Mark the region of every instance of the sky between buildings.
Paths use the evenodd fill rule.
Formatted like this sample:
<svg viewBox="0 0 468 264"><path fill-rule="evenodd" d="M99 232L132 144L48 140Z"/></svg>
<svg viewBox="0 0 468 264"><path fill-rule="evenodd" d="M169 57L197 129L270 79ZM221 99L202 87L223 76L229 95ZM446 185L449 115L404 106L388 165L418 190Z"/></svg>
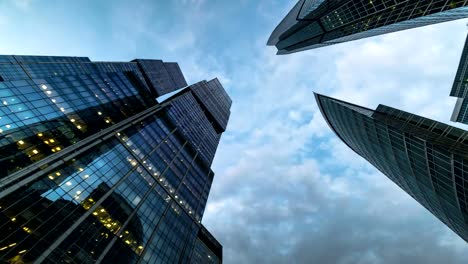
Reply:
<svg viewBox="0 0 468 264"><path fill-rule="evenodd" d="M0 54L86 56L92 60L127 61L136 58L152 58L178 62L189 83L218 77L233 99L231 119L218 150L213 169L216 173L203 222L224 246L225 263L466 263L468 252L467 244L398 187L339 141L324 122L313 97L314 91L373 108L381 103L448 123L455 101L449 94L467 31L466 19L313 50L286 56L275 56L276 49L265 45L270 33L294 4L294 0L219 1L213 0L130 1L116 0L101 1L85 0L77 1L1 0L0 5Z"/></svg>

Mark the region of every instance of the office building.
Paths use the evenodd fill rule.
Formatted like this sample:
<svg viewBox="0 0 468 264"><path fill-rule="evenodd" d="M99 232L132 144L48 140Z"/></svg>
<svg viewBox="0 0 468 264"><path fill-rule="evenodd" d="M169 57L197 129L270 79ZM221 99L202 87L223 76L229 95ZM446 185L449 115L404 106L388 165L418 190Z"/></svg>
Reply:
<svg viewBox="0 0 468 264"><path fill-rule="evenodd" d="M9 263L190 263L193 257L199 258L200 236L204 229L201 222L214 175L210 167L221 135L226 129L231 101L218 80L204 81L188 87L178 65L157 60L136 60L129 62L94 62L82 57L0 56L0 234L0 261ZM214 243L206 244L207 254L222 261L222 246L210 235ZM156 97L171 92L176 93L159 103Z"/></svg>
<svg viewBox="0 0 468 264"><path fill-rule="evenodd" d="M449 96L458 97L452 114L451 121L463 123L468 125L468 62L468 37L467 35L459 64L459 65L451 91Z"/></svg>
<svg viewBox="0 0 468 264"><path fill-rule="evenodd" d="M468 240L468 132L448 125L383 105L379 105L376 111L321 95L316 94L316 100L323 115L329 126L342 141L355 152L369 162L467 242Z"/></svg>
<svg viewBox="0 0 468 264"><path fill-rule="evenodd" d="M217 264L222 263L222 247L219 243L207 229L202 226L199 231L197 237L194 248L192 258L190 264Z"/></svg>
<svg viewBox="0 0 468 264"><path fill-rule="evenodd" d="M364 38L403 30L468 17L467 0L438 0L434 1L422 0L377 0L365 1L343 0L299 0L292 9L274 30L269 39L267 44L276 46L279 54L287 54Z"/></svg>

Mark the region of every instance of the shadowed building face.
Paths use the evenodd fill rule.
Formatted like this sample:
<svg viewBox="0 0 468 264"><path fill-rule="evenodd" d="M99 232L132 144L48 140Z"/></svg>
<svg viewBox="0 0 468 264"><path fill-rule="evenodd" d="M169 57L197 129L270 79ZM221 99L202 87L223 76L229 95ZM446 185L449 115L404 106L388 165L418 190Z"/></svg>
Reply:
<svg viewBox="0 0 468 264"><path fill-rule="evenodd" d="M339 138L354 151L368 161L466 241L468 241L468 209L467 205L468 183L468 132L445 124L382 105L375 110L369 109L321 95L316 94L316 100L323 115L329 125Z"/></svg>
<svg viewBox="0 0 468 264"><path fill-rule="evenodd" d="M275 29L268 40L268 45L276 46L279 54L286 54L335 44L383 34L433 24L468 17L467 0L439 0L435 1L423 0L377 0L365 1L343 0L300 0Z"/></svg>

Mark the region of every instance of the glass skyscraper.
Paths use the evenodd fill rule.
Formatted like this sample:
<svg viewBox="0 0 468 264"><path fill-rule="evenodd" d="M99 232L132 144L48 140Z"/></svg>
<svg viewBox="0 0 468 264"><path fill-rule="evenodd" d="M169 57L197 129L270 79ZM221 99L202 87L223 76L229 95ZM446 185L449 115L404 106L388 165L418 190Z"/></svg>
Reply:
<svg viewBox="0 0 468 264"><path fill-rule="evenodd" d="M217 264L222 263L222 247L219 243L211 234L208 230L202 226L199 231L197 239L195 244L191 261L191 264Z"/></svg>
<svg viewBox="0 0 468 264"><path fill-rule="evenodd" d="M458 97L451 119L451 121L463 123L468 125L468 62L468 36L467 36L460 60L459 65L452 88L449 96Z"/></svg>
<svg viewBox="0 0 468 264"><path fill-rule="evenodd" d="M268 45L276 46L279 54L286 54L364 38L417 27L468 17L468 1L464 0L366 0L300 0L274 30L268 41Z"/></svg>
<svg viewBox="0 0 468 264"><path fill-rule="evenodd" d="M230 114L231 100L217 79L197 83L188 87L177 63L168 63L157 60L135 60L131 62L94 62L82 57L0 56L0 235L0 258L3 263L200 263L199 259L212 259L217 263L222 263L222 248L218 241L202 226L201 222L214 174L210 167L221 136L225 130ZM159 103L156 97L171 92L176 94Z"/></svg>
<svg viewBox="0 0 468 264"><path fill-rule="evenodd" d="M316 99L320 109L329 126L344 143L359 155L363 157L439 219L468 243L468 132L445 124L379 104L376 110L369 109L332 98L316 94Z"/></svg>

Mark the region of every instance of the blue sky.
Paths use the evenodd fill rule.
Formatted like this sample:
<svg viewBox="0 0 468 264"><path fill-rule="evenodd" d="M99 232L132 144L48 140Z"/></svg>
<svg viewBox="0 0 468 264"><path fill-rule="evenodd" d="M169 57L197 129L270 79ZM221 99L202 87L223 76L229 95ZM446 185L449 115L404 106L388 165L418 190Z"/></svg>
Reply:
<svg viewBox="0 0 468 264"><path fill-rule="evenodd" d="M178 62L189 82L218 77L233 99L232 115L227 131L223 136L214 164L215 178L203 222L224 246L225 263L466 263L468 248L462 240L409 196L350 150L332 134L319 113L313 95L314 91L373 108L382 103L448 123L455 99L448 96L466 35L466 19L308 51L286 56L275 56L276 50L265 45L271 31L294 4L293 0L222 1L194 0L148 1L98 1L86 0L76 1L2 0L0 4L0 53L87 56L94 60L127 61L136 58L152 58Z"/></svg>

